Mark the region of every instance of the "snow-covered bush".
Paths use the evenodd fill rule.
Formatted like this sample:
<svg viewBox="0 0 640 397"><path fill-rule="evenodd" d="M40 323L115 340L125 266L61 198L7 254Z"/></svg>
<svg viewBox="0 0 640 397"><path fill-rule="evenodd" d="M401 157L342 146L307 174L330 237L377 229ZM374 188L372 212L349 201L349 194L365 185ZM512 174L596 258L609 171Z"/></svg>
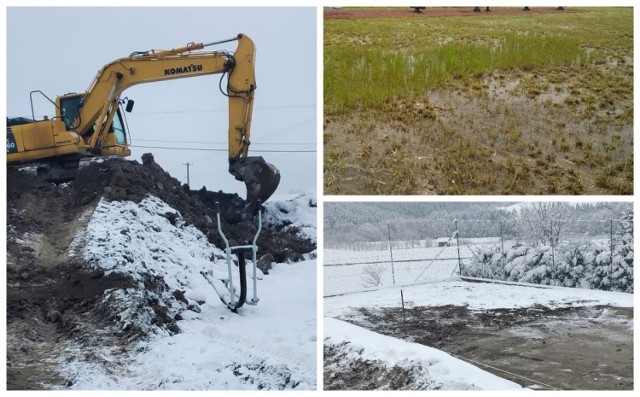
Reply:
<svg viewBox="0 0 640 397"><path fill-rule="evenodd" d="M571 287L619 291L633 293L633 213L630 209L625 211L621 220L622 229L614 238L613 253L610 242L599 240L576 244L560 244L553 249L546 245L519 244L506 249L503 254L498 248L494 250L484 248L476 253L477 260L467 264L464 269L464 274L469 276L494 278L502 280Z"/></svg>

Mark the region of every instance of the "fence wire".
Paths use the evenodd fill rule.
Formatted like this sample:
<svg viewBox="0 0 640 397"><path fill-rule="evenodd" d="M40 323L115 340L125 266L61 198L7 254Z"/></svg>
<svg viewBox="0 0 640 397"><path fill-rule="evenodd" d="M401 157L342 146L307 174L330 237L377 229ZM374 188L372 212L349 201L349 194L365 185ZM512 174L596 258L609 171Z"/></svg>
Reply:
<svg viewBox="0 0 640 397"><path fill-rule="evenodd" d="M367 224L361 229L352 229L345 235L325 229L324 264L324 297L359 292L386 286L398 286L411 285L448 279L455 275L471 275L477 277L496 278L496 267L487 265L487 255L500 255L505 259L501 265L506 265L507 254L520 244L548 245L553 250L595 242L610 247L611 254L621 242L622 235L621 220L574 220L566 220L558 238L547 241L526 228L491 220L443 220L373 225ZM435 234L433 230L439 230L441 234ZM434 224L440 225L435 229Z"/></svg>

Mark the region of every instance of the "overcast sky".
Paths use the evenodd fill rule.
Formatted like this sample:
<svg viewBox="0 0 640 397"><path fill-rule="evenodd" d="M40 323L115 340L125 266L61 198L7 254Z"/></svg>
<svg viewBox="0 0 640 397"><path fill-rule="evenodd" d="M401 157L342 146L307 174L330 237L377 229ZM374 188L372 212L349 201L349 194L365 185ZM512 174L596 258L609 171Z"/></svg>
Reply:
<svg viewBox="0 0 640 397"><path fill-rule="evenodd" d="M85 92L100 67L135 51L181 47L190 42L210 42L233 37L242 32L252 38L256 46L256 76L257 86L253 116L250 155L261 155L280 170L283 179L275 195L316 190L316 152L316 143L317 105L316 8L256 7L229 8L217 7L126 8L86 7L48 8L33 7L25 8L8 7L7 12L7 111L8 117L31 116L29 91L41 90L51 98L70 92ZM135 108L127 117L133 146L164 146L170 149L132 147L132 158L139 161L143 153L152 152L157 162L174 177L186 183L187 163L191 163L190 176L192 189L206 188L245 195L245 187L227 172L227 100L218 89L220 74L133 86L122 95L135 100ZM36 118L54 115L54 107L39 97L34 102ZM235 50L236 42L209 48ZM216 148L224 151L180 150L174 148ZM261 152L282 149L289 152Z"/></svg>

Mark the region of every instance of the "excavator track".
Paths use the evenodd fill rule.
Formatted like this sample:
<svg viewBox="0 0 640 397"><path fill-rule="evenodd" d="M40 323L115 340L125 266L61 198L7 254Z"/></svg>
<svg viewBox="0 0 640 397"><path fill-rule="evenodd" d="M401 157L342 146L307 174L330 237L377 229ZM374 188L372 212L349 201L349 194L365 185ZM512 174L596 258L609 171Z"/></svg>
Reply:
<svg viewBox="0 0 640 397"><path fill-rule="evenodd" d="M11 165L6 168L13 169L23 172L27 172L32 174L43 180L54 183L63 183L71 181L77 177L80 166L80 158L56 158L35 162Z"/></svg>
<svg viewBox="0 0 640 397"><path fill-rule="evenodd" d="M12 169L21 172L26 172L46 181L58 184L69 182L75 179L82 168L95 161L104 161L110 159L120 159L123 157L117 156L85 157L71 156L66 157L60 157L44 160L17 164L7 165L7 170Z"/></svg>

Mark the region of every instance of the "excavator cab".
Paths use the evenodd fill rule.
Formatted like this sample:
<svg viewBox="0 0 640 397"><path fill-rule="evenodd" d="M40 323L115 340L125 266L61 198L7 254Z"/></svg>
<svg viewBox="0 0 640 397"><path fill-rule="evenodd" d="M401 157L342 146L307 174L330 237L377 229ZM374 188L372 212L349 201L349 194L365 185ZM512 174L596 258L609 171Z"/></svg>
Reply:
<svg viewBox="0 0 640 397"><path fill-rule="evenodd" d="M107 156L116 155L125 157L131 154L128 146L127 133L121 106L126 103L125 111L131 112L133 107L133 100L124 99L119 101L119 105L114 115L105 138L99 147L94 150L98 155ZM57 107L60 117L63 121L68 131L72 131L76 130L81 122L80 113L80 109L82 105L82 94L71 93L57 98ZM83 139L88 140L95 132L95 125L83 134Z"/></svg>

